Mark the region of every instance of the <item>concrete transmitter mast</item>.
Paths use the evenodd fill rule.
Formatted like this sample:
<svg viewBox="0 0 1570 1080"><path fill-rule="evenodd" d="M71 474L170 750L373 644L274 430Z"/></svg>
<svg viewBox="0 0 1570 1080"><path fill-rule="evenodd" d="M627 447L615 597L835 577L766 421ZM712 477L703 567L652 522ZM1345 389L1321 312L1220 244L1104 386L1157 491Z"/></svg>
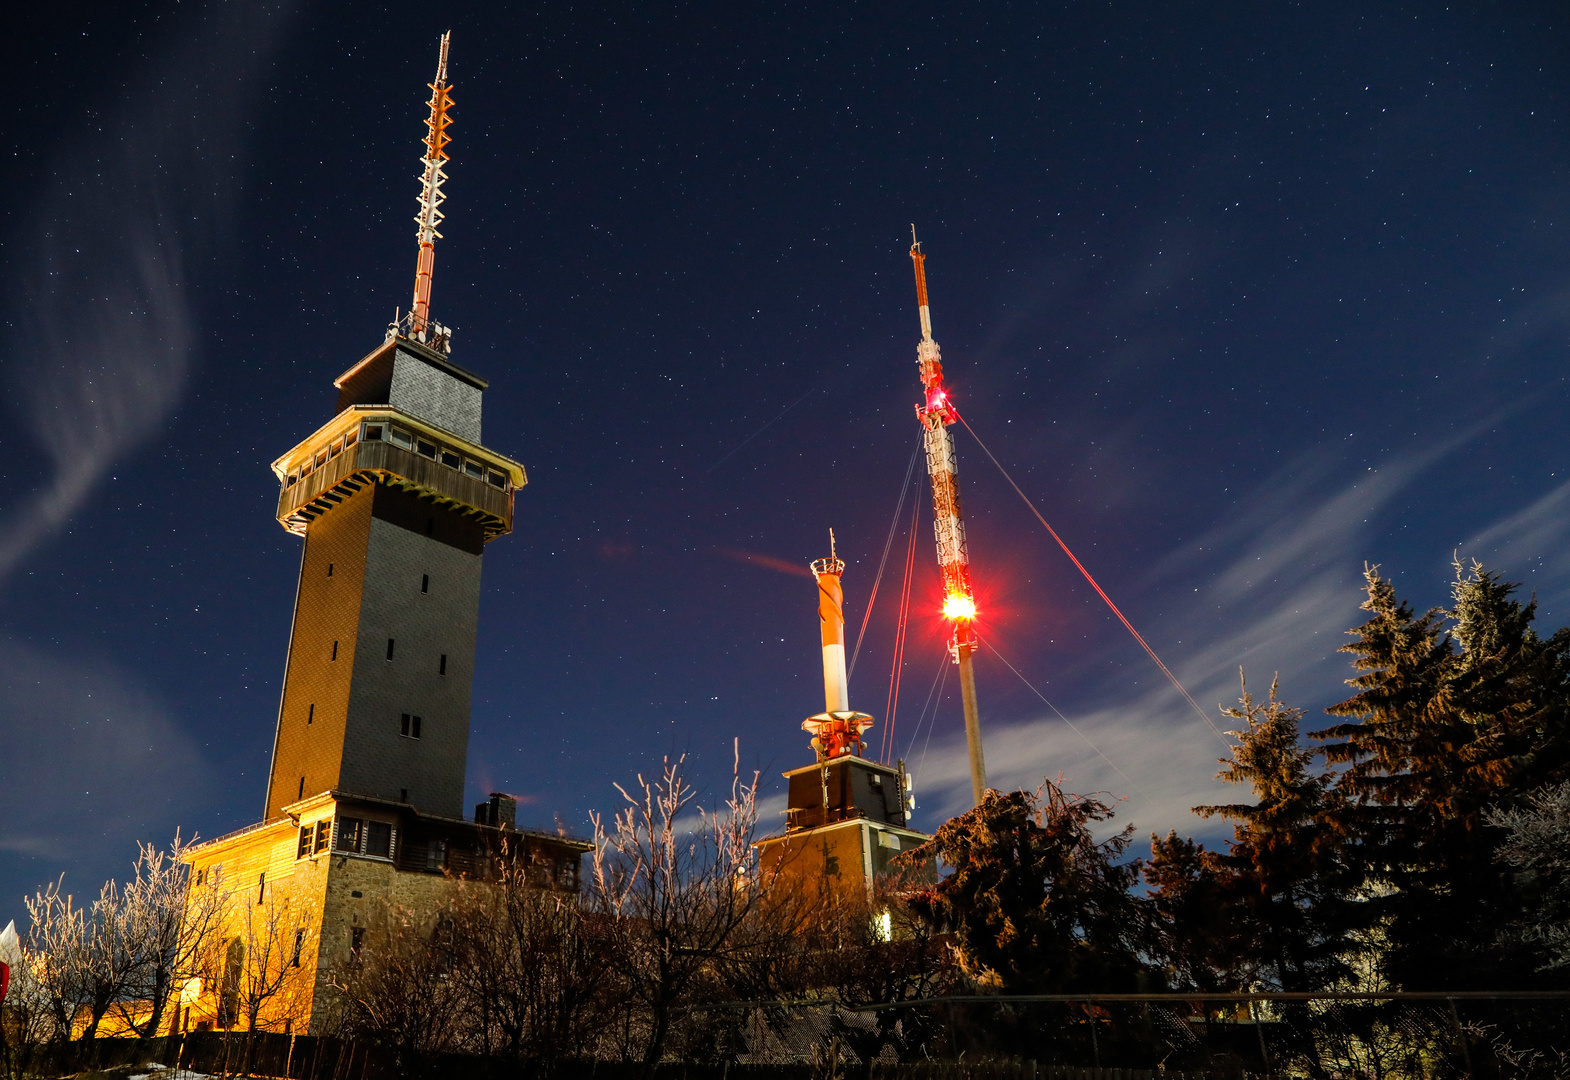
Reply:
<svg viewBox="0 0 1570 1080"><path fill-rule="evenodd" d="M959 668L973 795L978 805L987 786L972 659L978 644L973 624L976 613L957 478L957 461L950 427L958 418L944 384L938 343L933 340L924 265L924 257L913 226L911 256L914 266L922 338L917 347L917 360L925 398L915 411L923 428L925 452L933 496L935 537L944 590L944 615L952 624L950 651Z"/></svg>

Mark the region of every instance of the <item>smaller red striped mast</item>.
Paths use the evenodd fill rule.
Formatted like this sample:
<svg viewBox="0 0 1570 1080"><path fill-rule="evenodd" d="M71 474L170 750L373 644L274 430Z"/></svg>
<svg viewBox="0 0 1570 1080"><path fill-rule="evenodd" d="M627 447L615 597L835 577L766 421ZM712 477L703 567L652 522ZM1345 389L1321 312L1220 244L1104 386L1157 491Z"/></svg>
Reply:
<svg viewBox="0 0 1570 1080"><path fill-rule="evenodd" d="M959 419L944 383L939 347L932 335L923 253L912 224L912 245L910 253L914 266L922 337L917 347L917 361L925 397L915 410L923 429L925 450L933 497L935 538L944 591L944 615L952 625L950 652L959 669L973 796L978 805L987 787L972 658L979 645L973 624L976 614L957 476L957 460L950 426Z"/></svg>

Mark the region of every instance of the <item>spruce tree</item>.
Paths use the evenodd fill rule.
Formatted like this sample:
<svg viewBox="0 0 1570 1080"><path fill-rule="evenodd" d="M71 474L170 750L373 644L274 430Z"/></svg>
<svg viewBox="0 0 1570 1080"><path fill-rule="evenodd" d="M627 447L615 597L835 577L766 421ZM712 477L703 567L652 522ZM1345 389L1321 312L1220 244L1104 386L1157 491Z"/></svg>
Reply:
<svg viewBox="0 0 1570 1080"><path fill-rule="evenodd" d="M1369 619L1342 649L1355 655L1354 696L1327 711L1353 720L1316 733L1330 761L1345 765L1336 785L1346 797L1335 818L1361 873L1364 925L1380 927L1387 944L1383 971L1394 983L1408 989L1512 988L1522 985L1532 965L1495 945L1495 930L1516 917L1516 900L1495 858L1499 832L1486 824L1487 809L1515 806L1530 789L1566 773L1566 676L1570 639L1563 630L1545 642L1531 629L1536 603L1513 600L1514 586L1476 563L1469 570L1457 563L1452 610L1433 609L1418 617L1374 567L1366 569Z"/></svg>
<svg viewBox="0 0 1570 1080"><path fill-rule="evenodd" d="M1268 701L1256 701L1241 674L1240 704L1223 712L1244 725L1229 733L1237 742L1229 759L1224 759L1218 779L1251 788L1256 802L1195 807L1195 812L1206 817L1218 816L1234 822L1234 834L1226 853L1207 853L1206 864L1235 904L1255 953L1257 978L1283 991L1321 990L1345 974L1348 943L1344 935L1346 875L1342 865L1340 840L1331 826L1333 776L1313 766L1316 753L1299 745L1299 722L1304 712L1280 701L1278 680L1271 683Z"/></svg>
<svg viewBox="0 0 1570 1080"><path fill-rule="evenodd" d="M986 791L979 806L945 823L930 841L901 858L918 865L936 857L952 867L951 873L909 901L916 914L938 930L951 933L955 953L967 976L1008 993L1108 992L1137 990L1144 965L1138 957L1144 922L1142 904L1129 890L1138 879L1139 862L1118 863L1129 842L1131 828L1099 842L1092 835L1093 826L1112 817L1111 807L1095 798L1067 794L1048 780L1040 793Z"/></svg>
<svg viewBox="0 0 1570 1080"><path fill-rule="evenodd" d="M1164 838L1151 835L1151 857L1141 868L1148 887L1151 916L1146 952L1163 967L1170 988L1220 993L1247 990L1258 981L1257 939L1235 879L1216 868L1213 854L1190 838L1180 838L1174 830Z"/></svg>

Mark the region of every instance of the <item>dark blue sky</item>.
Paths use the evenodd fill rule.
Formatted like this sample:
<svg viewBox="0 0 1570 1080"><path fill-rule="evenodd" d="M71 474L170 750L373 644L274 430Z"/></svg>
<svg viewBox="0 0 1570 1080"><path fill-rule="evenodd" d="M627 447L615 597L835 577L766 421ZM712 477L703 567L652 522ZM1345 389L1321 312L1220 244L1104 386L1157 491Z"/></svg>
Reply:
<svg viewBox="0 0 1570 1080"><path fill-rule="evenodd" d="M135 840L228 831L261 813L300 548L275 522L272 462L332 412L331 380L372 348L412 289L417 146L439 32L450 27L456 107L446 238L438 247L433 314L457 328L454 359L488 377L484 442L526 463L515 533L487 548L469 770L471 793L515 791L527 823L586 832L588 810L616 805L612 785L684 751L711 792L728 782L733 739L777 796L779 771L810 760L799 720L822 707L812 584L769 563L807 564L837 530L853 633L862 615L917 433L909 222L927 248L936 335L960 410L1204 706L1235 698L1237 667L1313 711L1343 695L1339 632L1357 622L1363 561L1379 562L1419 606L1445 601L1452 553L1482 558L1538 592L1550 627L1570 618L1570 479L1564 442L1570 259L1566 16L1555 6L1361 3L1307 5L551 5L155 5L27 15L11 45L27 105L12 112L3 244L6 418L0 511L0 921L21 913L16 897L62 872L80 893L129 865ZM1185 811L1214 798L1217 743L1101 605L964 432L958 449L985 635L1078 729L1078 735L988 652L977 669L993 783L1111 791L1140 830L1217 832ZM917 773L919 825L930 828L968 799L955 679L917 730L943 652L925 493L912 622L895 742ZM852 704L884 719L903 525L852 683Z"/></svg>

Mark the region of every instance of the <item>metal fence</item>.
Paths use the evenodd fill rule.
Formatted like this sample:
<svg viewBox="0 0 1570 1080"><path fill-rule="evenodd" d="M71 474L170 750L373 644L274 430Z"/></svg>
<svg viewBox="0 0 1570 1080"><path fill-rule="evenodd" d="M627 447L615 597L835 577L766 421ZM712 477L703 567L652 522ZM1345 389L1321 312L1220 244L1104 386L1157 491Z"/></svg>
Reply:
<svg viewBox="0 0 1570 1080"><path fill-rule="evenodd" d="M1466 994L1306 995L951 997L856 1007L827 1002L726 1002L685 1010L674 1027L668 1059L653 1075L664 1080L1120 1080L1570 1080L1570 993ZM324 1037L206 1032L143 1041L115 1038L8 1048L4 1073L9 1077L58 1077L154 1063L212 1076L252 1076L312 1080L419 1080L581 1077L620 1080L650 1075L635 1063L580 1057L548 1063L452 1054L415 1054L392 1046Z"/></svg>

